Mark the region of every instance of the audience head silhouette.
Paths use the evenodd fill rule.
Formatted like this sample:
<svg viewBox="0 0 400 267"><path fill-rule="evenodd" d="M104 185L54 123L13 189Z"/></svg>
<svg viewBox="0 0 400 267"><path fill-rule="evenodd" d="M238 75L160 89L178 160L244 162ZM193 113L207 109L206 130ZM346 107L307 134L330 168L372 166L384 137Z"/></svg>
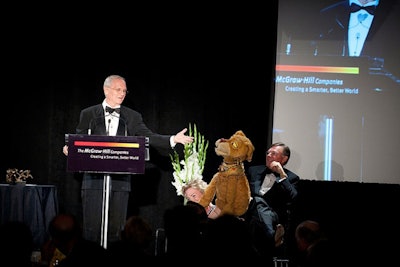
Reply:
<svg viewBox="0 0 400 267"><path fill-rule="evenodd" d="M71 266L75 267L93 265L108 264L108 258L105 249L100 244L84 239L82 235L82 231L80 223L74 215L66 213L60 213L52 219L49 225L49 232L51 237L44 245L42 249L42 260L52 266L57 265L61 267Z"/></svg>
<svg viewBox="0 0 400 267"><path fill-rule="evenodd" d="M164 214L164 223L165 233L167 240L167 256L174 256L183 255L186 253L191 253L196 250L200 253L205 250L204 241L205 222L207 219L207 215L203 212L204 208L200 208L197 203L192 202L188 205L178 205L170 209L167 209Z"/></svg>
<svg viewBox="0 0 400 267"><path fill-rule="evenodd" d="M343 259L343 255L338 252L335 245L326 237L325 233L322 229L317 221L309 220L305 220L298 225L295 230L295 237L298 249L299 254L297 260L299 264L297 265L304 267L328 267L339 266L344 262L340 259Z"/></svg>
<svg viewBox="0 0 400 267"><path fill-rule="evenodd" d="M211 251L217 251L218 255L230 260L233 259L252 259L258 255L258 254L252 243L251 237L246 222L242 219L236 216L228 214L225 214L208 222L207 243Z"/></svg>
<svg viewBox="0 0 400 267"><path fill-rule="evenodd" d="M75 217L69 214L59 214L53 218L53 219L50 223L49 228L49 232L55 245L59 250L65 254L69 253L73 246L82 236L81 228L78 222Z"/></svg>
<svg viewBox="0 0 400 267"><path fill-rule="evenodd" d="M311 220L307 220L302 222L297 226L295 233L295 236L297 244L299 251L306 251L309 247L317 242L321 239L323 238L323 234L320 228L320 226L318 222Z"/></svg>
<svg viewBox="0 0 400 267"><path fill-rule="evenodd" d="M128 242L138 249L145 251L150 246L152 239L152 229L149 223L143 218L139 216L130 216L127 220L122 233L122 240Z"/></svg>

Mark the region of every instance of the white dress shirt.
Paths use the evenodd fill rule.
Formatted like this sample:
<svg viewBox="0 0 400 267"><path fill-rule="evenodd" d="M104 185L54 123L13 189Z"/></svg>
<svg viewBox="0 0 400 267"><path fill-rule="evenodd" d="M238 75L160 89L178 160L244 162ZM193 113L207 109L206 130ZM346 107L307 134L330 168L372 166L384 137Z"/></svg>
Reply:
<svg viewBox="0 0 400 267"><path fill-rule="evenodd" d="M366 10L361 9L358 11L350 14L348 32L348 42L349 56L360 56L362 49L368 34L370 28L373 21L374 15L369 14ZM349 0L349 6L353 3L357 4L361 6L371 6L378 5L379 1L371 1L364 5L362 5L360 1L356 0Z"/></svg>

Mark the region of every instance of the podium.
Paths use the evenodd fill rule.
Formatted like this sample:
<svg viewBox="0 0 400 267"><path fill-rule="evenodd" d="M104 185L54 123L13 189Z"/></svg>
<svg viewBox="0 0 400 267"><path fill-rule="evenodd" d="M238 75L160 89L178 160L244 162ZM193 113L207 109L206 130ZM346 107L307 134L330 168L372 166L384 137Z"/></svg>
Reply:
<svg viewBox="0 0 400 267"><path fill-rule="evenodd" d="M67 171L72 172L114 173L127 174L144 174L145 166L145 160L148 160L148 142L146 137L134 136L111 136L95 135L73 134L68 134L68 154Z"/></svg>
<svg viewBox="0 0 400 267"><path fill-rule="evenodd" d="M96 135L74 134L67 134L66 138L68 146L67 172L79 172L104 173L103 191L101 235L101 245L106 249L107 241L108 218L110 191L111 178L110 174L144 174L145 170L145 161L149 159L148 138L139 136L112 136Z"/></svg>

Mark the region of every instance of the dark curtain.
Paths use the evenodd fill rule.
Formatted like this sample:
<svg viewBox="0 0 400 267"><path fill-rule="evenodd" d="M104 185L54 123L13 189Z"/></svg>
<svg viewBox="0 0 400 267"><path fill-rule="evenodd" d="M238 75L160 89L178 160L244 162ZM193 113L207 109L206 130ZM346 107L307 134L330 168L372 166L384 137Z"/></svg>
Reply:
<svg viewBox="0 0 400 267"><path fill-rule="evenodd" d="M225 4L219 6L178 8L160 6L129 8L124 5L115 5L117 12L108 6L102 12L84 9L83 7L63 6L45 14L35 13L24 14L25 25L19 29L5 29L6 43L3 49L5 71L3 75L8 96L2 100L6 106L4 113L5 152L0 171L3 175L0 182L5 182L5 173L8 168L30 169L34 178L32 183L57 185L60 209L80 215L80 173L66 173L66 158L62 153L65 133L75 133L80 110L103 100L102 84L106 76L116 73L126 77L129 93L123 103L141 112L147 125L156 132L172 135L194 122L210 143L204 175L204 180L209 180L216 171L221 160L213 151L213 142L222 137L229 137L237 130L243 130L256 146L252 163L264 162L264 151L271 138L273 82L277 15L277 1L272 1L267 9L255 6ZM161 215L166 208L182 201L171 184L173 177L169 157L153 154L147 173L134 181L130 212L144 214L154 223L154 227L159 227ZM87 14L93 14L89 20Z"/></svg>

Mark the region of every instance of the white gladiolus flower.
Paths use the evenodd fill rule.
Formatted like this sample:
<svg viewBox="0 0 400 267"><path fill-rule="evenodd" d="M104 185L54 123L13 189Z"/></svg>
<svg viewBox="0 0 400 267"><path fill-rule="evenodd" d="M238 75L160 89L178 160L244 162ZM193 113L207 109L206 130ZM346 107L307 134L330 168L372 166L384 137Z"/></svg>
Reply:
<svg viewBox="0 0 400 267"><path fill-rule="evenodd" d="M203 173L206 155L206 151L208 147L208 141L204 141L204 136L197 132L196 126L194 124L194 142L190 144L186 144L184 147L184 159L179 161L179 157L178 152L174 151L174 155L171 155L171 162L174 170L173 175L174 180L172 184L176 189L177 195L182 195L183 197L182 187L191 181L197 179L203 179L202 173ZM190 124L189 127L189 135L192 135L192 130Z"/></svg>

